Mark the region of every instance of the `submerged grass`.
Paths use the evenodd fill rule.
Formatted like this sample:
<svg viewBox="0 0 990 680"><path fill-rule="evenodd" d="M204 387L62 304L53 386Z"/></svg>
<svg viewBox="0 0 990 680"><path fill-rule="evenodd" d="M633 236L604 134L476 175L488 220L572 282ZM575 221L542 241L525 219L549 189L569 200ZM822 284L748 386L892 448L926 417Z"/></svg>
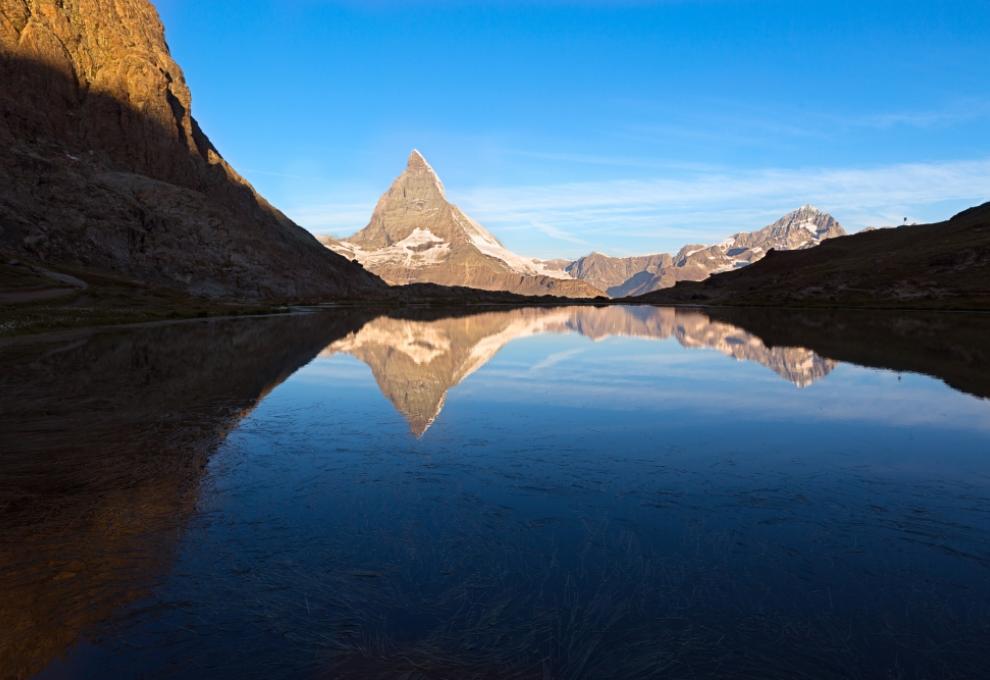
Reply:
<svg viewBox="0 0 990 680"><path fill-rule="evenodd" d="M594 509L595 498L580 515L533 518L469 494L444 494L427 481L433 470L405 486L393 481L360 493L328 483L321 493L343 495L336 515L324 517L314 544L309 530L279 525L283 518L253 518L249 544L258 548L243 565L242 583L233 586L219 569L214 582L196 583L193 591L245 593L249 602L232 610L213 597L218 608L200 613L203 626L189 638L184 673L209 672L211 660L192 647L218 627L254 639L251 668L237 669L252 678L285 675L285 658L293 658L292 672L314 677L435 679L624 678L862 678L978 677L988 668L980 647L990 629L988 603L975 600L961 609L938 586L915 580L911 599L891 608L911 574L902 576L892 563L886 577L872 576L862 586L861 600L833 593L823 575L833 568L837 589L856 581L846 554L828 552L848 541L856 526L832 520L812 526L806 500L760 488L658 508L642 504L680 528L658 543L647 516L631 522ZM744 536L738 527L721 527L698 516L748 512L777 518L772 528ZM801 550L778 542L790 529L810 533L827 565L815 564ZM253 434L264 440L277 433L255 423ZM883 526L902 540L912 527ZM351 484L346 465L333 471ZM276 446L280 456L306 455ZM833 498L837 508L853 498ZM754 493L765 501L753 507Z"/></svg>

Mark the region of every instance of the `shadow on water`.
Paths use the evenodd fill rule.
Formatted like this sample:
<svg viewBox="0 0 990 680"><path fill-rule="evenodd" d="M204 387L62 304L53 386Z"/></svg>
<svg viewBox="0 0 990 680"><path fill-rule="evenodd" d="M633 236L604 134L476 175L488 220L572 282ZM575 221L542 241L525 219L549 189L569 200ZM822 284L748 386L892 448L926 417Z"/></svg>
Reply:
<svg viewBox="0 0 990 680"><path fill-rule="evenodd" d="M361 316L306 315L163 325L65 336L36 344L13 344L0 348L0 604L0 656L3 676L26 677L37 671L74 641L79 633L128 602L140 598L168 566L169 555L184 522L193 511L207 455L265 395L335 339L361 325Z"/></svg>
<svg viewBox="0 0 990 680"><path fill-rule="evenodd" d="M730 466L689 470L690 458L622 478L623 468L646 465L621 447L641 441L639 434L601 439L589 429L581 450L563 452L508 424L496 456L471 457L475 438L429 449L430 457L399 456L409 445L370 431L379 425L351 422L329 434L289 428L281 441L317 450L309 475L320 481L312 507L277 529L257 520L246 535L271 545L250 545L251 576L197 575L189 592L216 608L216 587L248 590L218 608L197 610L203 629L184 652L192 669L232 676L248 668L213 666L211 643L228 652L240 643L222 636L263 621L274 642L258 637L250 669L259 677L305 675L348 678L867 677L882 670L896 677L963 677L980 669L987 622L986 591L967 582L974 596L961 609L936 583L910 580L927 567L896 564L884 551L904 540L942 545L942 560L964 559L966 574L990 566L978 528L958 518L938 525L895 487L870 486L868 503L860 495L867 473L825 480L777 469L749 477ZM208 457L268 393L315 357L350 354L368 365L379 388L420 438L437 420L451 388L467 380L516 338L574 332L596 342L613 336L665 340L764 366L799 389L830 378L839 360L928 374L975 395L988 396L987 317L698 310L612 306L451 312L416 310L384 313L348 312L175 324L70 335L0 347L0 654L4 675L29 678L101 624L164 586L200 497ZM976 495L950 501L959 517L986 516L986 499ZM869 607L889 607L907 588L915 593L894 618L879 623ZM670 452L697 440L699 433L668 431ZM873 648L881 659L918 656L901 668L866 661ZM277 484L279 468L262 473L264 483ZM922 487L915 497L941 493Z"/></svg>

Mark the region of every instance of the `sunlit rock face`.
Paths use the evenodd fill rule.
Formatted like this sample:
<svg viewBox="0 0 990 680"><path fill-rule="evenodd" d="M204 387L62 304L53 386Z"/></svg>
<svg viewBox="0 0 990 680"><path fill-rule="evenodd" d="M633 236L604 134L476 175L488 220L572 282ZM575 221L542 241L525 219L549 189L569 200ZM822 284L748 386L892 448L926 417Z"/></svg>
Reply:
<svg viewBox="0 0 990 680"><path fill-rule="evenodd" d="M581 307L529 308L431 320L400 319L384 316L369 322L364 327L327 347L321 356L328 357L340 353L350 354L368 365L383 393L405 417L415 435L422 436L435 421L443 408L448 391L487 363L512 340L545 333L576 333L593 341L602 341L612 337L633 337L657 340L676 339L683 347L715 350L733 358L762 364L798 387L805 387L828 375L836 364L806 349L794 347L768 347L758 338L730 324L711 321L704 313L665 308L613 306L604 308Z"/></svg>
<svg viewBox="0 0 990 680"><path fill-rule="evenodd" d="M214 297L317 299L383 291L383 283L351 262L326 251L317 240L270 205L226 162L192 117L192 95L179 66L171 56L158 13L149 0L0 0L0 250L57 264L80 266L151 284Z"/></svg>
<svg viewBox="0 0 990 680"><path fill-rule="evenodd" d="M674 255L666 254L621 258L594 253L577 260L567 266L565 270L576 278L584 280L605 291L612 297L634 296L673 286L680 281L701 281L715 274L741 268L760 260L771 250L795 250L813 247L827 239L845 235L845 231L832 216L807 204L758 231L737 233L717 245L686 245Z"/></svg>
<svg viewBox="0 0 990 680"><path fill-rule="evenodd" d="M434 170L418 151L412 151L405 169L379 201L367 226L344 242L324 237L323 242L334 251L357 260L368 269L392 284L423 283L464 286L484 290L498 290L530 295L552 295L581 298L605 295L586 282L579 281L560 269L536 259L523 257L508 250L485 228L447 200L444 187Z"/></svg>

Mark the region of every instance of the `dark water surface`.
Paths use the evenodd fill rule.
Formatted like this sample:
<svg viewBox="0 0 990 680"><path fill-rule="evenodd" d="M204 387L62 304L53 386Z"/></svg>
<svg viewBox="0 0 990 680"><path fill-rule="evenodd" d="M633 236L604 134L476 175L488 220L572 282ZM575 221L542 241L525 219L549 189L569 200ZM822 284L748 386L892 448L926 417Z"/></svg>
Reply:
<svg viewBox="0 0 990 680"><path fill-rule="evenodd" d="M198 322L57 336L0 347L0 677L87 678L990 678L990 318L972 315L855 314L580 307L479 312L325 312L259 319Z"/></svg>

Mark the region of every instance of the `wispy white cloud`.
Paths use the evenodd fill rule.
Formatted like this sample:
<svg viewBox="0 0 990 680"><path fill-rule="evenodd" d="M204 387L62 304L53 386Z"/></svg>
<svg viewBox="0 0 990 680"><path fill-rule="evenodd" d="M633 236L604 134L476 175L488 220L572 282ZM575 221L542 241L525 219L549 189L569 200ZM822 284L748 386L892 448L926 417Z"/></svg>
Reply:
<svg viewBox="0 0 990 680"><path fill-rule="evenodd" d="M793 169L773 168L742 170L703 167L670 171L651 179L624 179L514 186L484 186L450 192L450 198L513 247L527 254L548 257L575 254L588 249L621 254L675 250L685 243L718 241L732 232L759 228L807 202L833 213L849 230L900 223L904 217L917 222L947 217L947 206L967 207L990 199L990 158L972 160L838 168L807 167ZM324 203L287 209L288 215L313 232L347 236L365 224L378 197L372 188ZM537 233L544 244L527 245ZM633 243L616 249L616 242Z"/></svg>
<svg viewBox="0 0 990 680"><path fill-rule="evenodd" d="M499 151L502 155L535 160L566 163L570 164L660 170L678 170L696 171L713 168L710 164L663 159L638 157L626 155L608 155L506 148Z"/></svg>
<svg viewBox="0 0 990 680"><path fill-rule="evenodd" d="M953 103L939 109L894 111L856 116L843 119L848 125L880 129L886 129L900 126L926 129L936 127L947 126L974 121L990 117L990 101L976 100L968 100Z"/></svg>
<svg viewBox="0 0 990 680"><path fill-rule="evenodd" d="M532 365L529 369L530 373L543 371L547 369L552 368L568 360L585 352L587 348L576 348L568 350L560 351L552 354Z"/></svg>
<svg viewBox="0 0 990 680"><path fill-rule="evenodd" d="M847 112L838 112L791 105L785 102L755 105L717 97L711 97L694 103L687 115L682 108L663 107L658 110L654 104L620 99L619 104L638 110L639 120L611 132L617 138L653 144L689 141L695 144L755 148L786 148L805 142L825 143L828 139L840 139L851 133L878 132L893 132L899 128L926 132L990 119L990 100L977 98L958 98L929 108ZM575 155L575 162L586 162L581 155Z"/></svg>
<svg viewBox="0 0 990 680"><path fill-rule="evenodd" d="M336 202L332 200L324 203L291 207L286 210L286 215L315 234L324 234L340 237L349 236L367 224L377 199L373 192L369 191L364 201L349 200Z"/></svg>
<svg viewBox="0 0 990 680"><path fill-rule="evenodd" d="M579 245L588 245L588 241L558 227L539 221L531 221L529 224L538 231L553 239Z"/></svg>
<svg viewBox="0 0 990 680"><path fill-rule="evenodd" d="M532 224L551 225L557 238L562 234L607 248L609 240L620 236L656 239L658 247L682 242L685 235L701 241L717 240L734 231L759 227L802 204L813 203L829 211L853 230L866 226L899 223L903 217L928 219L933 207L951 201L973 204L990 199L990 158L966 161L900 164L862 168L815 168L705 171L647 180L618 180L553 184L534 186L479 187L462 193L457 198L464 209L499 233Z"/></svg>

